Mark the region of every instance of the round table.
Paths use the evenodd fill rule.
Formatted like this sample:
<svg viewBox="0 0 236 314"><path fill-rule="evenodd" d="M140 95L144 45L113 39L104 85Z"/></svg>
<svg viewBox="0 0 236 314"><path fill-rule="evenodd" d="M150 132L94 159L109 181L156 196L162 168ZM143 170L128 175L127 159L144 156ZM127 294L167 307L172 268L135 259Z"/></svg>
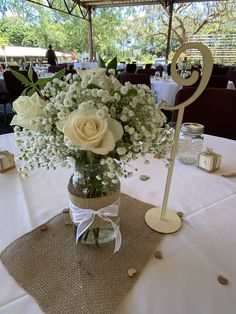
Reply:
<svg viewBox="0 0 236 314"><path fill-rule="evenodd" d="M160 102L165 101L171 106L174 106L176 94L182 87L173 81L171 78L167 79L159 78L160 79L152 78L151 79L151 88L154 92L155 97L158 103L162 103Z"/></svg>
<svg viewBox="0 0 236 314"><path fill-rule="evenodd" d="M152 256L130 292L117 309L117 313L122 314L190 314L208 313L213 314L235 314L236 302L236 274L235 270L236 260L236 230L235 226L236 216L236 177L227 178L220 175L236 170L235 156L236 152L236 141L205 135L204 148L209 147L223 156L221 167L216 173L207 173L194 166L185 165L176 161L173 176L168 205L174 212L181 211L185 215L182 229L177 233L165 236L158 249L162 252L164 258L160 260ZM28 177L23 177L14 169L0 175L1 196L0 211L0 228L1 232L0 241L0 247L1 251L17 238L43 223L60 212L68 203L66 193L66 186L72 171L59 168L53 172L39 169L30 173ZM121 179L121 190L126 194L157 206L162 205L167 169L163 161L149 157L149 164L144 163L144 159L141 158L131 163L133 167L138 169L130 179ZM0 314L41 314L42 312L35 300L23 290L7 272L0 262ZM13 134L0 135L0 148L17 154ZM218 274L227 277L231 283L223 287L217 280ZM151 179L145 181L139 180L142 174L148 175Z"/></svg>

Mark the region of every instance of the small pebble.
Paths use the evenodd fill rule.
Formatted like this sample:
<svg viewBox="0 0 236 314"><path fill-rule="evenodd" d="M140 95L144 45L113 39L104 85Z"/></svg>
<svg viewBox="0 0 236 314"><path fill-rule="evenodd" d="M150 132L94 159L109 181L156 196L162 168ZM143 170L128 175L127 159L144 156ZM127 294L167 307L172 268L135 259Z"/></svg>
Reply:
<svg viewBox="0 0 236 314"><path fill-rule="evenodd" d="M217 278L218 282L223 285L228 285L229 284L229 280L223 276L221 275L220 274Z"/></svg>
<svg viewBox="0 0 236 314"><path fill-rule="evenodd" d="M40 231L46 231L47 229L47 225L45 224L46 225L41 225L40 227Z"/></svg>
<svg viewBox="0 0 236 314"><path fill-rule="evenodd" d="M155 250L154 256L159 259L162 259L163 257L162 252L158 250L156 252Z"/></svg>
<svg viewBox="0 0 236 314"><path fill-rule="evenodd" d="M132 268L131 267L128 271L128 275L129 277L133 277L136 273L136 269Z"/></svg>
<svg viewBox="0 0 236 314"><path fill-rule="evenodd" d="M182 213L184 212L177 212L177 215L181 218L182 218L184 214Z"/></svg>
<svg viewBox="0 0 236 314"><path fill-rule="evenodd" d="M140 178L142 181L146 181L147 180L151 178L147 175L141 175Z"/></svg>
<svg viewBox="0 0 236 314"><path fill-rule="evenodd" d="M69 208L64 208L63 211L63 213L69 213Z"/></svg>

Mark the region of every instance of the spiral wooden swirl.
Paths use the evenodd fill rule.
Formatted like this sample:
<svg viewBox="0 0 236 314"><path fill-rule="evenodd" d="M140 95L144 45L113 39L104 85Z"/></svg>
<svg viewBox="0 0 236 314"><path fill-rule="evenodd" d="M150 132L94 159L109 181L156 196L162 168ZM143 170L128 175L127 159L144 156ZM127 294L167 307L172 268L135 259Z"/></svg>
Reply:
<svg viewBox="0 0 236 314"><path fill-rule="evenodd" d="M213 58L209 49L209 48L201 43L196 42L193 42L182 45L176 52L173 58L171 66L171 76L174 81L178 84L182 86L189 86L193 85L197 81L199 77L199 73L197 71L193 71L191 77L187 78L183 78L177 73L176 66L177 61L181 53L188 49L198 49L201 53L203 57L203 72L201 80L199 86L191 97L182 103L178 105L174 106L169 106L167 102L162 102L161 108L166 110L170 110L170 111L179 109L187 106L194 102L202 93L206 87L208 83L209 79L211 75L213 64Z"/></svg>

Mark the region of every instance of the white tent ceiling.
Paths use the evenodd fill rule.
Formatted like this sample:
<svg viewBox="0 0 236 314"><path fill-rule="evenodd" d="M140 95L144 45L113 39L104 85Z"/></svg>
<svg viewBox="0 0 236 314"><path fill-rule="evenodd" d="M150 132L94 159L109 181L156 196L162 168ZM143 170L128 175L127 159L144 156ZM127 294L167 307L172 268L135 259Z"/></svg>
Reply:
<svg viewBox="0 0 236 314"><path fill-rule="evenodd" d="M5 49L1 48L0 49L0 57L5 57L3 56L10 57L45 57L47 49L33 47L24 47L10 46L6 46ZM62 57L64 53L56 51L56 56L58 57ZM65 54L66 57L70 57L70 54Z"/></svg>

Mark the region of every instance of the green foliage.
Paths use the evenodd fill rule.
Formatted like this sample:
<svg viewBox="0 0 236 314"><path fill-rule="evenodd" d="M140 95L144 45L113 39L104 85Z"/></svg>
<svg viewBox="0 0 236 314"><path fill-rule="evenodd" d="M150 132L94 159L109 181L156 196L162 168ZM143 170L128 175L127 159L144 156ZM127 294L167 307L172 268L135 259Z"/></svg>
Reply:
<svg viewBox="0 0 236 314"><path fill-rule="evenodd" d="M96 53L96 62L97 62L99 67L102 68L106 68L106 66L105 62L100 55L101 54Z"/></svg>
<svg viewBox="0 0 236 314"><path fill-rule="evenodd" d="M107 62L116 55L118 61L135 61L148 63L153 62L157 57L165 55L168 24L168 15L165 9L160 5L151 5L149 6L143 6L119 8L97 9L93 14L93 38L94 50L99 52L103 59ZM70 52L71 47L78 54L83 53L87 51L87 21L70 16L26 1L18 0L5 0L6 5L10 14L0 19L0 31L1 37L7 38L10 45L35 46L47 48L50 43L55 50ZM179 46L188 41L192 34L222 34L235 33L236 7L236 1L218 1L207 3L184 3L174 5L173 24L171 46L172 52L176 50ZM63 0L58 0L53 2L59 8L63 4ZM79 7L74 11L80 15ZM68 2L72 4L72 0Z"/></svg>
<svg viewBox="0 0 236 314"><path fill-rule="evenodd" d="M117 68L117 57L114 57L108 64L106 68L107 69L107 73L110 69L116 70Z"/></svg>
<svg viewBox="0 0 236 314"><path fill-rule="evenodd" d="M4 37L0 37L0 47L4 47L8 45L9 41L7 37L3 36Z"/></svg>
<svg viewBox="0 0 236 314"><path fill-rule="evenodd" d="M4 35L4 36L8 38L9 42L10 43L17 46L17 45L21 45L23 39L25 35L25 29L24 22L22 19L11 17L4 17L4 18L0 20L0 33Z"/></svg>
<svg viewBox="0 0 236 314"><path fill-rule="evenodd" d="M117 56L116 56L106 65L105 61L102 58L97 52L96 55L96 62L97 62L99 67L102 68L106 68L106 74L109 75L109 70L113 69L115 71L115 75L118 76L121 71L117 70ZM94 85L92 84L89 85L89 88L91 88L91 86L90 85Z"/></svg>
<svg viewBox="0 0 236 314"><path fill-rule="evenodd" d="M22 93L23 96L31 96L36 92L42 97L40 90L49 82L56 78L59 79L61 79L65 73L65 69L63 69L56 73L53 77L49 78L40 78L35 82L34 83L33 74L33 67L32 69L31 65L28 71L28 77L26 77L22 74L10 68L11 73L26 87Z"/></svg>

